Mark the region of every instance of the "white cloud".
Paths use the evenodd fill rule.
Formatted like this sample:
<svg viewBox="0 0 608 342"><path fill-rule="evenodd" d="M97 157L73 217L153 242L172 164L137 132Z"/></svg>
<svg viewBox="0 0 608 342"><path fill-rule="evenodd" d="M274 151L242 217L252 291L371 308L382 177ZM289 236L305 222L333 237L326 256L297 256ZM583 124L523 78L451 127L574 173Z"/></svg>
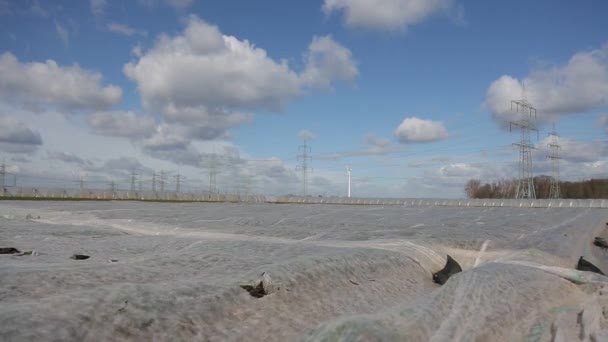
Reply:
<svg viewBox="0 0 608 342"><path fill-rule="evenodd" d="M537 108L539 122L553 122L560 116L568 114L582 113L606 107L608 103L608 42L599 49L576 53L565 65L535 70L521 80L509 75L503 75L492 83L488 89L485 103L497 121L503 123L512 120L514 116L510 109L511 100L522 99L524 83L528 100Z"/></svg>
<svg viewBox="0 0 608 342"><path fill-rule="evenodd" d="M64 67L58 65L54 60L48 60L44 63L35 62L27 63L20 63L15 56L10 53L5 53L0 56L0 100L9 103L15 103L39 110L43 110L42 106L51 106L67 110L104 109L117 104L122 99L122 90L115 85L101 86L102 74L81 69L78 65Z"/></svg>
<svg viewBox="0 0 608 342"><path fill-rule="evenodd" d="M403 120L394 133L401 143L428 143L448 139L448 133L442 122L438 121L420 119L416 117L411 117Z"/></svg>
<svg viewBox="0 0 608 342"><path fill-rule="evenodd" d="M92 128L94 133L108 136L121 137L132 139L137 139L150 136L155 133L156 128L155 121L151 117L143 116L139 116L132 112L128 111L117 111L113 112L96 112L89 116L88 121L88 125Z"/></svg>
<svg viewBox="0 0 608 342"><path fill-rule="evenodd" d="M107 29L111 32L128 36L132 36L136 34L142 35L143 36L147 35L147 32L135 29L129 26L124 24L114 23L110 23L107 25Z"/></svg>
<svg viewBox="0 0 608 342"><path fill-rule="evenodd" d="M96 16L100 16L104 15L106 6L107 6L107 0L90 0L90 6L92 13Z"/></svg>
<svg viewBox="0 0 608 342"><path fill-rule="evenodd" d="M316 87L329 87L333 81L353 81L359 74L357 66L353 59L351 51L333 40L331 36L325 36L323 37L315 37L309 46L308 53L306 57L306 67L301 77L304 84Z"/></svg>
<svg viewBox="0 0 608 342"><path fill-rule="evenodd" d="M334 12L343 12L345 25L354 28L362 28L376 30L406 30L409 26L417 24L438 13L448 13L453 10L456 10L455 18L463 22L463 6L454 7L454 0L325 0L322 9L328 15Z"/></svg>
<svg viewBox="0 0 608 342"><path fill-rule="evenodd" d="M300 138L306 140L313 140L317 139L317 135L314 133L308 130L302 130L296 135Z"/></svg>
<svg viewBox="0 0 608 342"><path fill-rule="evenodd" d="M40 133L29 128L22 122L10 117L4 116L0 116L0 150L10 153L34 153L42 144L42 139Z"/></svg>
<svg viewBox="0 0 608 342"><path fill-rule="evenodd" d="M138 44L132 48L131 54L135 57L140 58L143 54L142 48L140 44Z"/></svg>
<svg viewBox="0 0 608 342"><path fill-rule="evenodd" d="M65 46L68 46L69 44L69 33L66 28L57 22L55 22L55 25L56 31L60 39Z"/></svg>
<svg viewBox="0 0 608 342"><path fill-rule="evenodd" d="M288 68L286 62L278 63L269 58L264 50L257 48L247 41L241 41L231 36L223 36L217 27L208 24L195 17L190 17L186 28L182 35L174 37L161 36L154 47L135 62L125 65L124 69L127 76L136 82L145 106L166 113L171 106L177 111L186 109L207 111L211 108L267 108L278 109L284 105L288 99L299 93L298 76Z"/></svg>
<svg viewBox="0 0 608 342"><path fill-rule="evenodd" d="M207 23L194 16L189 16L184 33L173 37L161 35L153 48L146 52L139 51L140 56L124 66L124 73L136 83L144 106L150 112L163 114L167 120L188 125L197 124L199 128L209 127L215 130L236 126L251 119L247 111L262 110L280 111L307 86L328 86L332 80L349 80L358 73L350 57L350 52L329 37L315 38L310 46L306 68L302 75L290 69L286 61L277 62L268 56L266 51L245 40L240 40L232 36L222 35L218 28Z"/></svg>

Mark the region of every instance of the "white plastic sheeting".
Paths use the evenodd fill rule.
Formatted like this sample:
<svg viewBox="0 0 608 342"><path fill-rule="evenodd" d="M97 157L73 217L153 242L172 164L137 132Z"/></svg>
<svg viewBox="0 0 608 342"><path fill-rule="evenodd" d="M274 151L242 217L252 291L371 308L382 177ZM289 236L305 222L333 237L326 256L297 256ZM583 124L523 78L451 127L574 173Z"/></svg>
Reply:
<svg viewBox="0 0 608 342"><path fill-rule="evenodd" d="M573 269L581 254L601 269L608 270L608 252L592 245L594 236L604 236L608 211L590 207L485 206L453 207L446 204L417 204L376 206L249 204L175 204L120 202L1 202L0 207L0 246L33 251L32 255L16 256L0 255L0 340L29 341L169 340L250 341L323 340L327 341L378 340L439 341L554 341L601 340L606 337L607 277ZM431 274L444 266L446 253L454 257L464 269L441 287L431 281ZM260 298L251 297L240 285L257 283L261 279L272 279L272 293ZM90 255L90 259L79 261L68 259L74 253Z"/></svg>
<svg viewBox="0 0 608 342"><path fill-rule="evenodd" d="M322 197L280 197L271 201L277 203L312 204L334 204L357 205L401 205L414 207L419 206L451 206L474 207L496 207L549 208L562 207L585 208L608 208L608 200L598 199L557 199L553 200L545 199L442 199L392 199L370 198Z"/></svg>

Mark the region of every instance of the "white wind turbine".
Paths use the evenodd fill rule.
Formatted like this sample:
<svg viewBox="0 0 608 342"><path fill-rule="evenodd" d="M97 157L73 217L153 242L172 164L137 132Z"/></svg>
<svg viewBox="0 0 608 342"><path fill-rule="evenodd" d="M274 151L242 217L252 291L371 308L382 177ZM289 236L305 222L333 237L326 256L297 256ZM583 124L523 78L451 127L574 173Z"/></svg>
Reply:
<svg viewBox="0 0 608 342"><path fill-rule="evenodd" d="M346 168L348 179L348 188L347 197L350 198L351 196L351 173L352 169L348 166Z"/></svg>

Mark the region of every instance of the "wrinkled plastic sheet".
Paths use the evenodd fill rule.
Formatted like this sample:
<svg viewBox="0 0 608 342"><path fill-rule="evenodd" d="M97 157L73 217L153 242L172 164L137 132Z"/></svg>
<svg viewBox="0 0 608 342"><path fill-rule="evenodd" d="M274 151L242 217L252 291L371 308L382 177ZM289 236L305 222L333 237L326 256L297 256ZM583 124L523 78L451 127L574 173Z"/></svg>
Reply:
<svg viewBox="0 0 608 342"><path fill-rule="evenodd" d="M0 202L0 248L9 246L33 253L26 255L0 255L0 340L96 341L101 340L224 340L419 341L569 341L606 339L606 276L573 269L580 255L601 269L608 270L606 251L591 244L595 236L605 236L606 211L597 208L436 207L236 204L172 204L121 202L10 202ZM431 274L442 268L449 253L464 269L441 286L432 282ZM257 299L242 287L255 286L264 283L266 293ZM88 260L71 260L72 254L90 255Z"/></svg>

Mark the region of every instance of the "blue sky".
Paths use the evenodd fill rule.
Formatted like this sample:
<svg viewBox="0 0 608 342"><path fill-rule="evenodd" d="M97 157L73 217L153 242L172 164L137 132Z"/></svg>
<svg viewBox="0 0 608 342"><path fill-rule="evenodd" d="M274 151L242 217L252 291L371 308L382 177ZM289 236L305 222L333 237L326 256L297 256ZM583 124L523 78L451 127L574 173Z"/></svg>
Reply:
<svg viewBox="0 0 608 342"><path fill-rule="evenodd" d="M188 179L186 189L204 190L210 154L217 153L221 162L220 191L238 191L242 183L253 184L255 191L271 194L298 193L302 175L295 170L297 149L306 135L313 152L310 194L345 195L347 164L353 167L353 193L358 196L403 197L462 197L465 181L475 177L486 181L516 176L517 151L510 145L520 137L503 125L515 117L506 109L512 100L521 98L524 82L528 99L539 109L535 174L549 174L546 135L554 122L562 143L562 179L602 177L608 171L606 135L608 108L608 4L604 1L515 1L403 0L235 1L174 0L0 1L0 154L23 185L54 179L69 184L79 177L87 178L90 186L102 187L112 180L127 186L128 174L135 170L146 183L158 171L183 174Z"/></svg>

